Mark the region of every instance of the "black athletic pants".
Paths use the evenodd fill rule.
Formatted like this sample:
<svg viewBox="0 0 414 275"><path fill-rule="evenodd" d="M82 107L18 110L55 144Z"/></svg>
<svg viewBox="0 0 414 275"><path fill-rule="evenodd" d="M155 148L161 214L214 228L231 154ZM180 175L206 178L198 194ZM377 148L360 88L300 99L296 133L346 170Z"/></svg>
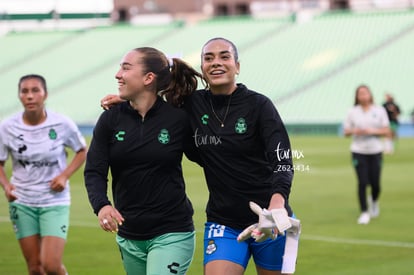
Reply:
<svg viewBox="0 0 414 275"><path fill-rule="evenodd" d="M358 183L358 196L360 207L361 212L367 211L367 186L371 186L371 193L373 201L377 201L379 197L380 193L380 179L382 160L382 153L374 154L366 154L352 153L352 161L357 175Z"/></svg>

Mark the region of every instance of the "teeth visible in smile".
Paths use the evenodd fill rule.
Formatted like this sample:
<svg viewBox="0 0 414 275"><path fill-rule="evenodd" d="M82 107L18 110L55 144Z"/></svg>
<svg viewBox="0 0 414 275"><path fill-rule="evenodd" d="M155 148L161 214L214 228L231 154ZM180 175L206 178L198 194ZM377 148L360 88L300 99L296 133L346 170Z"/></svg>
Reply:
<svg viewBox="0 0 414 275"><path fill-rule="evenodd" d="M219 70L221 71L213 71L212 70L211 75L217 75L222 74L225 72L223 71Z"/></svg>

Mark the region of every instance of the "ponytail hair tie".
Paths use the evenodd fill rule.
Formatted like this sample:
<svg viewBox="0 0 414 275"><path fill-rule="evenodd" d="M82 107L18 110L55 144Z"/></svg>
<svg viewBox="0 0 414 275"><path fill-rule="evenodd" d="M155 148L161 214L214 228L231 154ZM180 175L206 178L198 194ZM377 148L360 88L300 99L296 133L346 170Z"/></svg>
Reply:
<svg viewBox="0 0 414 275"><path fill-rule="evenodd" d="M173 67L174 61L173 63L173 58L168 57L169 68L171 69Z"/></svg>
<svg viewBox="0 0 414 275"><path fill-rule="evenodd" d="M181 60L182 56L182 53L176 53L174 54L166 54L167 59L168 59L169 66L170 70L173 66L174 65L173 58L180 58Z"/></svg>

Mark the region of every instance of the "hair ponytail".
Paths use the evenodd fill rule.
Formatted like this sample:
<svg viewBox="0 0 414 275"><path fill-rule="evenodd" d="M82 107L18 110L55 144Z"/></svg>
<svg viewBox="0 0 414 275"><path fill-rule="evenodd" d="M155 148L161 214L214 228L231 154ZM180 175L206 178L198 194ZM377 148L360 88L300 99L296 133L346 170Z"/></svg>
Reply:
<svg viewBox="0 0 414 275"><path fill-rule="evenodd" d="M184 61L178 58L172 58L172 65L170 69L171 76L170 81L168 86L160 92L160 95L164 97L166 101L177 107L182 107L184 103L185 98L193 93L197 89L198 85L198 81L197 76L203 83L203 79L202 75Z"/></svg>
<svg viewBox="0 0 414 275"><path fill-rule="evenodd" d="M184 103L185 98L193 93L198 87L198 76L204 83L202 75L181 59L175 58L170 60L160 51L151 47L141 47L134 50L143 53L142 60L141 60L143 64L145 73L152 72L157 76L155 89L159 95L172 105L178 107L182 107Z"/></svg>

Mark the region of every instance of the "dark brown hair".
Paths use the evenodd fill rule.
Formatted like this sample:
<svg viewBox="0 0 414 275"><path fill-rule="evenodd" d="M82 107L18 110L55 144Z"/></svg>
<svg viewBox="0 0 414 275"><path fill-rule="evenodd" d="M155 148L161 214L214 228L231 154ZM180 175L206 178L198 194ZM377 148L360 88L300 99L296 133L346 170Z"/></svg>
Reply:
<svg viewBox="0 0 414 275"><path fill-rule="evenodd" d="M45 78L43 76L36 74L28 74L23 76L19 79L18 86L18 90L20 93L20 87L22 82L28 79L38 79L40 82L43 88L46 93L48 92L47 90L47 86Z"/></svg>
<svg viewBox="0 0 414 275"><path fill-rule="evenodd" d="M157 76L156 89L160 96L164 97L166 101L177 107L181 107L184 103L185 97L190 95L197 89L198 83L197 76L202 80L202 75L181 59L177 58L173 58L170 62L163 52L151 47L140 47L140 48L133 49L143 54L142 63L144 69L144 73L152 72Z"/></svg>
<svg viewBox="0 0 414 275"><path fill-rule="evenodd" d="M201 60L203 60L203 51L205 46L210 43L210 42L219 40L227 42L231 47L233 50L235 62L237 62L239 61L238 52L237 48L233 42L225 38L221 37L216 37L209 40L203 45L201 55Z"/></svg>
<svg viewBox="0 0 414 275"><path fill-rule="evenodd" d="M354 106L358 105L359 104L358 99L358 93L361 88L363 88L367 89L369 93L371 98L370 101L371 105L373 102L373 97L372 93L370 89L367 85L363 84L361 85L360 85L356 88L355 93Z"/></svg>

